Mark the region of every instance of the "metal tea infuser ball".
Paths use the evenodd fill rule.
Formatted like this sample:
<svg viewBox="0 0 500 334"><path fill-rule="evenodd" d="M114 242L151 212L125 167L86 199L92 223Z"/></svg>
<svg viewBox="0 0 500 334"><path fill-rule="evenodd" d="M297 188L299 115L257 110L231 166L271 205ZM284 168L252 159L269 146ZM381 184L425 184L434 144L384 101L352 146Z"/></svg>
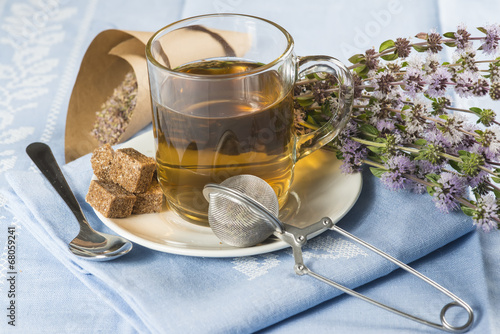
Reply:
<svg viewBox="0 0 500 334"><path fill-rule="evenodd" d="M278 219L278 200L271 186L264 180L252 175L239 175L229 178L220 184L207 184L203 192L205 197L209 202L209 208L208 217L210 226L217 237L226 244L238 247L247 247L255 245L263 241L273 234L280 239L287 243L292 247L295 263L294 270L299 275L309 275L346 293L399 315L437 329L452 332L466 332L473 323L473 311L469 305L443 287L402 262L338 227L327 217L305 228L299 228L285 224ZM441 324L436 323L422 319L381 303L333 281L310 270L303 262L302 247L306 244L308 236L322 229L329 229L337 232L346 237L355 241L421 279L449 297L453 300L442 308L440 315ZM453 307L461 307L467 312L468 316L467 322L461 326L453 326L445 318L446 312Z"/></svg>

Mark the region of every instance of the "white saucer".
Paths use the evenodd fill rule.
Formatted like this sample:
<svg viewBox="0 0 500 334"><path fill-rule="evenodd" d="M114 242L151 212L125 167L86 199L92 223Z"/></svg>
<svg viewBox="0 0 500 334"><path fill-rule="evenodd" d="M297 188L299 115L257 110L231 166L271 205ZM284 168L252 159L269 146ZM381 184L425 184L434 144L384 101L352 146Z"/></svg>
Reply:
<svg viewBox="0 0 500 334"><path fill-rule="evenodd" d="M340 170L341 162L337 160L334 153L324 150L319 150L298 162L295 168L295 174L289 201L280 212L280 219L285 223L299 227L308 225L317 221L326 216L330 217L334 223L340 220L352 207L358 198L362 187L362 179L361 174L342 174ZM102 222L118 234L142 246L159 251L181 255L205 257L233 257L254 255L274 251L288 247L288 244L274 237L270 238L263 243L252 247L238 248L222 244L209 227L200 226L187 222L165 206L163 212L154 214L133 215L126 218L105 218L99 212L95 211ZM154 140L152 130L123 143L121 147L131 147L148 156L154 157Z"/></svg>

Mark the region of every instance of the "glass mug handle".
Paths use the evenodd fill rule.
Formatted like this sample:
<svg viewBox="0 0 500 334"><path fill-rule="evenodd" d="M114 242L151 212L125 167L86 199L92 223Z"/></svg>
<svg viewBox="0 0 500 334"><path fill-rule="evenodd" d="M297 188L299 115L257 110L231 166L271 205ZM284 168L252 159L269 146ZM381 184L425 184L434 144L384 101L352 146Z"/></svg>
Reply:
<svg viewBox="0 0 500 334"><path fill-rule="evenodd" d="M332 115L328 121L320 127L312 132L297 136L296 141L296 147L295 162L327 144L337 136L347 123L351 115L354 93L353 79L350 72L343 63L333 57L321 55L310 56L298 57L298 61L297 65L298 71L297 81L304 79L307 75L315 73L327 73L332 75L337 79L338 93L338 98L336 107L332 111Z"/></svg>

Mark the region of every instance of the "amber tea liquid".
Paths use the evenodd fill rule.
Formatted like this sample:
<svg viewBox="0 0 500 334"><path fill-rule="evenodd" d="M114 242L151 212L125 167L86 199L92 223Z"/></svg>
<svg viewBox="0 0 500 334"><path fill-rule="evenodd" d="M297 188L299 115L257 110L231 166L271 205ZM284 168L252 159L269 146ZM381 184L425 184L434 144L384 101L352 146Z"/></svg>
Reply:
<svg viewBox="0 0 500 334"><path fill-rule="evenodd" d="M223 75L250 71L260 66L256 63L243 61L203 61L179 67L176 71L201 75L199 80L186 80L181 77L168 78L162 85L161 100L167 102L163 105L154 100L154 125L157 148L156 157L158 168L158 177L170 206L180 214L189 220L203 225L207 224L208 203L201 192L207 183L219 183L231 176L242 174L251 174L261 177L269 183L277 194L281 207L286 201L293 171L294 138L293 127L293 99L291 90L285 91L277 73L273 71L261 72L257 74L227 77ZM211 80L203 80L203 76L207 76Z"/></svg>

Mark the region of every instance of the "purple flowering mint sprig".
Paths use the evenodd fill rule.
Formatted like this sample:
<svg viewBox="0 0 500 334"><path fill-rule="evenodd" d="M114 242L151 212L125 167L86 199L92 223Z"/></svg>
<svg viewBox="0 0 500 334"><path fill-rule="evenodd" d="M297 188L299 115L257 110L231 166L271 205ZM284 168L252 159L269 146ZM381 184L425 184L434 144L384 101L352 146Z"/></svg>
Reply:
<svg viewBox="0 0 500 334"><path fill-rule="evenodd" d="M459 203L465 194L466 190L466 184L465 179L456 173L444 171L440 175L434 174L428 174L427 177L431 181L431 185L428 186L428 193L432 196L437 208L441 211L447 213L456 209L459 208Z"/></svg>
<svg viewBox="0 0 500 334"><path fill-rule="evenodd" d="M482 44L479 49L483 51L485 54L489 55L496 54L498 50L500 37L500 26L495 24L489 25L483 28L482 27L478 28L478 29L486 34L486 36Z"/></svg>
<svg viewBox="0 0 500 334"><path fill-rule="evenodd" d="M500 208L497 200L493 194L487 193L476 200L475 206L471 208L467 206L464 212L472 216L474 220L474 225L486 232L490 232L491 230L496 229L500 220L499 213Z"/></svg>
<svg viewBox="0 0 500 334"><path fill-rule="evenodd" d="M392 190L396 190L405 189L412 186L412 179L407 176L415 173L416 167L413 161L409 157L405 155L395 155L388 158L383 169L387 169L380 176L382 183L388 188ZM378 171L373 171L376 173Z"/></svg>
<svg viewBox="0 0 500 334"><path fill-rule="evenodd" d="M494 58L500 49L500 26L494 24L479 29L479 36L472 36L463 25L459 25L456 31L440 34L436 31L416 34L416 41L404 38L382 42L378 50L370 49L363 54L356 54L349 59L354 81L354 104L350 123L340 135L326 147L337 151L337 157L342 160L342 171L348 173L359 171L366 164L388 189L395 190L403 189L429 193L439 210L447 212L461 208L464 213L472 217L474 225L485 232L499 228L500 204L500 127L494 110L477 106L466 109L457 106L449 94L453 93L462 98L489 96L493 101L500 100L500 58ZM323 125L335 112L342 87L331 75L310 74L297 82L295 91L296 123L300 132L312 131ZM442 61L440 53L446 47L454 49L452 61ZM491 59L478 59L478 54L482 54Z"/></svg>

